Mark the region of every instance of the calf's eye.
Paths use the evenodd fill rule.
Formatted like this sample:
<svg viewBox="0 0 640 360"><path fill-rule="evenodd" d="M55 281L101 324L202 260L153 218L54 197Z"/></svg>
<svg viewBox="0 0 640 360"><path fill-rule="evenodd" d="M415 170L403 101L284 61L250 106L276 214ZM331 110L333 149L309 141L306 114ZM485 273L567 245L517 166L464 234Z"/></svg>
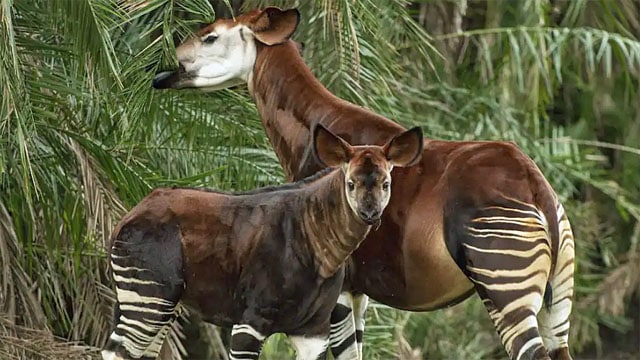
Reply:
<svg viewBox="0 0 640 360"><path fill-rule="evenodd" d="M349 191L354 191L355 189L355 185L353 181L350 180L347 182L348 188Z"/></svg>
<svg viewBox="0 0 640 360"><path fill-rule="evenodd" d="M388 191L390 187L390 182L388 181L384 181L382 185L382 189L385 191Z"/></svg>

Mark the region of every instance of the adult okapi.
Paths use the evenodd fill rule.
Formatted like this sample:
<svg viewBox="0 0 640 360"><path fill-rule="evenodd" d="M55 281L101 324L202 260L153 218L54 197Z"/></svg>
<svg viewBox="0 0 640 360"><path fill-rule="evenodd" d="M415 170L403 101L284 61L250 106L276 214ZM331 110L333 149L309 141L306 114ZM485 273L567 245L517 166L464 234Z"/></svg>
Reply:
<svg viewBox="0 0 640 360"><path fill-rule="evenodd" d="M426 139L422 159L413 167L394 170L393 195L378 230L370 234L349 260L344 294L332 315L332 351L337 355L357 339L360 348L367 300L364 294L392 307L414 311L429 311L457 303L476 291L482 299L511 359L571 359L568 349L569 319L573 297L574 242L569 222L554 192L534 162L514 144L505 142L458 142ZM246 83L259 111L265 130L288 178L294 180L310 175L322 167L311 156L310 128L320 123L353 144L382 144L405 129L397 123L334 96L314 77L304 63L294 42L289 40L299 21L299 11L268 8L245 13L232 19L220 19L198 31L196 35L177 48L178 70L156 74L154 88L197 88L213 90ZM355 319L355 336L345 338L343 325L352 306Z"/></svg>
<svg viewBox="0 0 640 360"><path fill-rule="evenodd" d="M417 128L401 133L383 146L351 146L319 124L314 132L314 155L329 168L297 183L260 189L245 193L232 194L203 189L156 189L129 212L117 226L112 236L111 262L117 297L115 312L116 326L103 352L103 359L156 357L181 303L199 311L207 321L223 326L233 326L229 358L234 359L258 359L264 338L279 331L289 335L300 359L325 359L330 329L330 316L342 288L345 262L380 217L390 198L391 168L408 166L419 161L422 154L422 131Z"/></svg>

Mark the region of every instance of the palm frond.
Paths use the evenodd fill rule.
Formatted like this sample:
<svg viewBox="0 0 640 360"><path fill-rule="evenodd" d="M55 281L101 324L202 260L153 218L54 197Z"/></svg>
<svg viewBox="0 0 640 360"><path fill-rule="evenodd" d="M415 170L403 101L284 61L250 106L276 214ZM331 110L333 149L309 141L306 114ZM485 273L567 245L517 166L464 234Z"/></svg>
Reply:
<svg viewBox="0 0 640 360"><path fill-rule="evenodd" d="M593 343L600 347L599 326L625 330L629 325L624 315L629 301L607 298L607 294L621 294L624 300L634 291L631 260L637 250L640 189L637 184L640 126L638 85L640 81L640 8L634 0L606 1L425 1L259 0L212 2L205 0L160 0L22 1L4 0L0 6L0 254L0 309L12 325L0 325L14 349L0 348L0 357L29 356L40 346L50 357L61 356L64 346L52 334L77 342L69 354L92 357L96 350L79 343L101 346L109 333L113 297L104 250L112 228L122 214L156 186L187 185L239 190L283 181L282 172L266 138L256 110L245 89L237 89L205 94L193 92L156 92L149 87L154 70L175 64L174 40L188 37L198 24L212 21L218 12L274 5L287 8L299 5L303 19L294 39L306 42L305 59L316 76L336 94L405 124L422 126L432 138L456 140L487 139L514 141L537 162L563 200L577 232L578 294L571 342L578 351ZM476 299L447 311L409 315L375 303L370 309L364 347L368 359L421 355L429 357L487 358L503 355L484 309ZM180 359L190 338L180 338L180 326L189 325L182 317L164 348L164 358ZM293 352L283 337L276 337L266 345L263 358L293 358ZM35 348L14 340L24 329L13 326L19 323L35 329L48 340L37 340ZM219 354L220 342L210 346L209 354Z"/></svg>

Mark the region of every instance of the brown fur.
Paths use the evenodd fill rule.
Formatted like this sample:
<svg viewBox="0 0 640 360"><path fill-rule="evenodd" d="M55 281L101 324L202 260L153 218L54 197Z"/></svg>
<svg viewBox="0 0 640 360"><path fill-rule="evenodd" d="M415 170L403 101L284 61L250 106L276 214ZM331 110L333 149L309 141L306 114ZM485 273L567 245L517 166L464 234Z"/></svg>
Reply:
<svg viewBox="0 0 640 360"><path fill-rule="evenodd" d="M133 324L141 329L149 329L159 323L170 323L172 310L181 302L200 312L205 320L223 326L248 325L265 336L278 332L322 338L328 337L330 316L342 286L345 261L369 232L374 219L361 214L372 207L377 211L376 221L386 205L389 193L377 191L388 178L392 165L404 166L421 154L421 133L419 129L411 130L393 139L384 146L352 146L319 125L315 130L315 154L326 164L337 169L323 171L298 183L234 194L202 189L156 189L131 210L117 226L112 236L111 263L117 288L116 329L105 349L124 355L125 349L149 349L150 345L126 330ZM142 330L153 339L158 334L152 330ZM136 306L145 308L152 318L147 317ZM350 200L355 194L359 200L354 203ZM366 184L360 178L370 180Z"/></svg>
<svg viewBox="0 0 640 360"><path fill-rule="evenodd" d="M348 275L344 288L357 292L363 292L380 302L397 308L411 310L432 310L456 303L473 293L474 287L464 272L469 261L461 250L463 238L457 232L464 231L465 223L478 209L501 205L510 198L541 210L549 226L551 255L550 274L556 264L559 242L556 195L534 162L515 145L509 142L443 141L426 139L421 158L413 167L393 170L392 196L378 230L370 233L348 262ZM288 41L272 47L256 41L257 55L253 75L248 84L250 92L256 103L267 135L289 180L301 179L323 167L312 156L310 129L320 123L352 144L383 144L404 130L402 126L384 117L334 96L316 79L304 63L294 42ZM237 24L252 25L249 20L238 19ZM506 298L493 301L510 301Z"/></svg>
<svg viewBox="0 0 640 360"><path fill-rule="evenodd" d="M442 219L444 206L449 199L463 193L479 206L490 205L494 198L504 196L518 198L544 209L550 223L556 223L554 195L535 164L511 142L464 142L425 140L422 160L412 168L393 170L392 199L383 217L380 229L372 233L352 257L350 286L388 305L409 310L430 310L449 305L468 294L472 287L447 250L442 228L426 221ZM276 46L258 46L258 55L253 82L250 86L268 136L288 177L293 180L304 177L320 168L308 154L309 130L315 123L321 123L346 140L355 144L372 143L381 144L404 130L399 124L336 97L318 82L301 60L293 43L289 42Z"/></svg>

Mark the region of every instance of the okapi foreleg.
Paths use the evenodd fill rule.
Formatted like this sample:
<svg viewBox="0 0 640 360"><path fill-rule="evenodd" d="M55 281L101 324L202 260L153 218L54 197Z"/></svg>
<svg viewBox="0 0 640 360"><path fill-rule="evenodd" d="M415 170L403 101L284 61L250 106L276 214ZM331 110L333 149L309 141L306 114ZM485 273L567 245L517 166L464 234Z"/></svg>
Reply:
<svg viewBox="0 0 640 360"><path fill-rule="evenodd" d="M245 324L237 324L233 326L231 338L231 344L229 352L229 360L258 360L266 336L262 334L249 325Z"/></svg>
<svg viewBox="0 0 640 360"><path fill-rule="evenodd" d="M551 253L553 239L549 233L545 216L534 207L518 201L514 201L507 206L492 206L480 209L466 226L463 246L466 259L466 270L470 279L474 282L478 293L487 309L510 359L514 360L535 359L550 359L540 335L536 316L542 307L552 262Z"/></svg>
<svg viewBox="0 0 640 360"><path fill-rule="evenodd" d="M355 324L356 334L356 338L358 350L358 359L361 360L364 358L363 353L363 340L368 302L368 296L364 294L357 294L353 296L353 309Z"/></svg>
<svg viewBox="0 0 640 360"><path fill-rule="evenodd" d="M335 359L341 360L345 359L360 359L356 342L356 327L354 321L353 308L354 304L352 295L348 292L342 292L339 297L336 305L332 311L330 320L331 324L330 331L330 335L331 351Z"/></svg>

